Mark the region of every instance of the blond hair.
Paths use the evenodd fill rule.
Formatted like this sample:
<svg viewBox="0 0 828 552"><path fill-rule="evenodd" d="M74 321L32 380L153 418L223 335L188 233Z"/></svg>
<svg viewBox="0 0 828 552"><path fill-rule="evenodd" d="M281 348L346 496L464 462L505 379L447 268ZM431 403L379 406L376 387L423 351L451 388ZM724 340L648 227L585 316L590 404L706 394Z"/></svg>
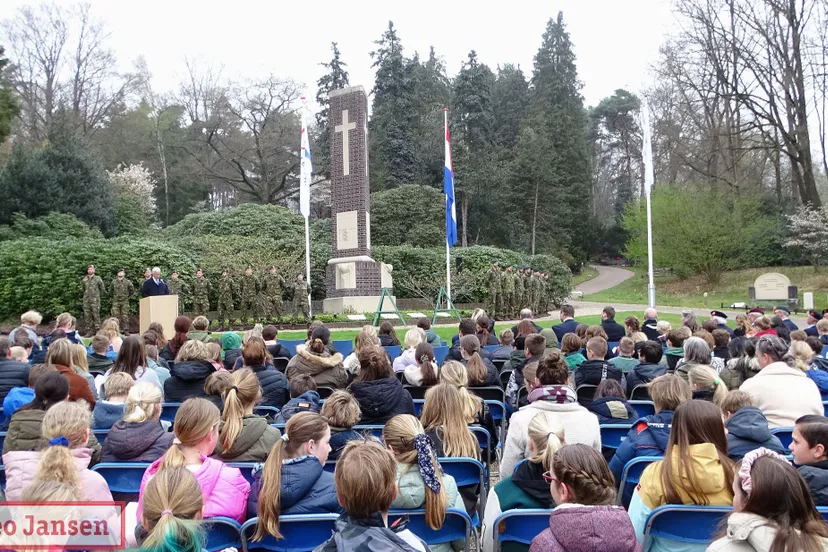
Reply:
<svg viewBox="0 0 828 552"><path fill-rule="evenodd" d="M629 336L633 341L635 343L643 342L648 340L648 339L647 335L643 332L638 331L640 332L635 332L633 333Z"/></svg>
<svg viewBox="0 0 828 552"><path fill-rule="evenodd" d="M271 449L261 473L261 488L258 499L258 523L253 540L258 542L268 534L277 539L282 538L279 528L279 524L281 489L281 470L283 461L303 453L305 444L312 440L317 442L323 439L329 431L328 423L321 415L313 412L300 412L290 417L285 427L283 438L278 440Z"/></svg>
<svg viewBox="0 0 828 552"><path fill-rule="evenodd" d="M440 382L456 387L460 391L461 401L464 406L464 418L467 424L473 424L482 406L482 399L479 397L468 392L468 376L466 366L459 362L455 361L446 361L443 366L440 372Z"/></svg>
<svg viewBox="0 0 828 552"><path fill-rule="evenodd" d="M192 324L192 328L197 330L204 331L208 329L209 325L209 321L205 315L199 315L193 319Z"/></svg>
<svg viewBox="0 0 828 552"><path fill-rule="evenodd" d="M52 342L47 350L46 361L47 364L60 365L71 368L72 363L73 347L71 342L65 338L61 338Z"/></svg>
<svg viewBox="0 0 828 552"><path fill-rule="evenodd" d="M176 413L173 428L178 443L174 443L163 456L159 465L159 469L184 466L186 460L180 447L194 447L208 436L219 423L220 415L219 409L212 403L204 398L196 397L185 400Z"/></svg>
<svg viewBox="0 0 828 552"><path fill-rule="evenodd" d="M230 450L243 429L243 417L248 409L256 405L262 399L262 392L257 375L250 368L243 368L232 373L229 386L224 393L224 408L222 414L222 425L220 431L220 440L222 451L226 452Z"/></svg>
<svg viewBox="0 0 828 552"><path fill-rule="evenodd" d="M42 481L57 481L67 484L80 491L80 479L77 466L71 450L85 446L88 440L91 416L88 406L84 403L64 401L56 404L46 411L41 428L42 435L45 440L50 442L50 446L44 451L37 468L35 479ZM51 441L59 439L60 443L52 444Z"/></svg>
<svg viewBox="0 0 828 552"><path fill-rule="evenodd" d="M20 320L21 320L21 324L40 325L42 321L42 316L39 312L35 311L27 311L21 315Z"/></svg>
<svg viewBox="0 0 828 552"><path fill-rule="evenodd" d="M324 401L320 415L327 420L330 427L341 429L349 429L358 423L361 417L361 411L358 402L349 391L342 390L336 390Z"/></svg>
<svg viewBox="0 0 828 552"><path fill-rule="evenodd" d="M210 356L209 359L215 362L220 362L222 361L221 357L222 347L220 343L211 342L206 344L207 350Z"/></svg>
<svg viewBox="0 0 828 552"><path fill-rule="evenodd" d="M87 349L81 344L72 344L72 366L79 368L85 373L89 373L88 364L87 353Z"/></svg>
<svg viewBox="0 0 828 552"><path fill-rule="evenodd" d="M480 355L480 342L476 335L464 335L460 340L460 347L469 357L466 363L469 384L473 386L478 386L484 384L488 375L488 370Z"/></svg>
<svg viewBox="0 0 828 552"><path fill-rule="evenodd" d="M211 358L210 353L205 343L197 340L189 340L182 344L176 356L175 362L201 360L207 360Z"/></svg>
<svg viewBox="0 0 828 552"><path fill-rule="evenodd" d="M682 378L674 374L667 374L654 378L647 386L648 394L653 401L657 412L664 410L670 411L674 411L683 403L691 400L692 396L692 389L688 383Z"/></svg>
<svg viewBox="0 0 828 552"><path fill-rule="evenodd" d="M714 391L713 402L721 408L721 404L728 392L727 386L722 381L716 371L708 365L693 365L688 372L689 383L696 386L701 389Z"/></svg>
<svg viewBox="0 0 828 552"><path fill-rule="evenodd" d="M458 389L450 384L441 383L428 389L426 393L421 418L422 423L427 431L437 431L443 442L443 454L448 457L464 457L479 458L480 450L478 442L473 433L469 430L466 415L466 406Z"/></svg>
<svg viewBox="0 0 828 552"><path fill-rule="evenodd" d="M9 350L9 354L11 359L25 362L28 358L25 348L20 346L12 346Z"/></svg>
<svg viewBox="0 0 828 552"><path fill-rule="evenodd" d="M103 386L104 396L107 399L113 396L123 395L127 395L135 383L135 381L132 376L125 372L116 372L108 376Z"/></svg>
<svg viewBox="0 0 828 552"><path fill-rule="evenodd" d="M357 354L362 350L371 347L379 347L380 343L375 326L365 325L356 336L354 342L354 353Z"/></svg>
<svg viewBox="0 0 828 552"><path fill-rule="evenodd" d="M68 328L76 325L76 320L74 316L67 312L65 312L58 315L56 319L56 327L66 327Z"/></svg>
<svg viewBox="0 0 828 552"><path fill-rule="evenodd" d="M397 495L396 476L396 462L391 452L375 440L351 440L345 447L336 467L335 474L335 485L339 502L348 515L356 519L367 519L376 514L387 512Z"/></svg>
<svg viewBox="0 0 828 552"><path fill-rule="evenodd" d="M672 326L670 322L665 320L659 320L656 325L657 330L659 334L663 335L672 330Z"/></svg>
<svg viewBox="0 0 828 552"><path fill-rule="evenodd" d="M803 371L807 371L811 369L811 361L814 355L813 349L804 341L792 341L790 347L789 352L794 358L796 363L796 367Z"/></svg>
<svg viewBox="0 0 828 552"><path fill-rule="evenodd" d="M256 324L252 329L248 330L243 334L242 339L242 343L245 344L252 338L262 338L262 334L263 326L260 324Z"/></svg>
<svg viewBox="0 0 828 552"><path fill-rule="evenodd" d="M528 427L528 437L532 444L533 448L533 454L529 461L533 463L542 465L545 470L549 470L555 454L565 443L565 437L564 428L556 415L551 412L543 411L536 414L532 419Z"/></svg>
<svg viewBox="0 0 828 552"><path fill-rule="evenodd" d="M404 348L415 348L417 345L426 340L426 336L424 331L419 328L415 327L408 330L405 335L404 340Z"/></svg>
<svg viewBox="0 0 828 552"><path fill-rule="evenodd" d="M111 341L115 339L120 336L120 323L118 319L119 318L111 317L104 320L101 326L99 331L107 334Z"/></svg>
<svg viewBox="0 0 828 552"><path fill-rule="evenodd" d="M727 396L722 401L720 405L721 408L724 413L735 413L740 409L749 406L756 406L751 396L745 392L735 389L728 392Z"/></svg>
<svg viewBox="0 0 828 552"><path fill-rule="evenodd" d="M434 530L438 530L442 528L448 503L448 496L441 475L441 469L433 450L429 448L429 458L419 458L423 447L415 448L415 442L419 439L430 439L425 435L425 431L419 420L410 414L403 414L392 417L385 425L382 432L384 443L391 448L398 464L417 467L421 474L423 462L428 462L440 484L440 492L436 493L423 483L425 498L425 516L427 525Z"/></svg>
<svg viewBox="0 0 828 552"><path fill-rule="evenodd" d="M200 552L206 542L199 522L204 505L201 487L191 472L184 467L172 467L159 470L147 483L142 494L143 509L141 522L148 534L140 550L150 550L154 552Z"/></svg>
<svg viewBox="0 0 828 552"><path fill-rule="evenodd" d="M123 421L127 423L140 423L150 420L157 420L160 416L162 409L162 404L163 396L159 387L152 383L148 382L137 382L129 391L125 404Z"/></svg>

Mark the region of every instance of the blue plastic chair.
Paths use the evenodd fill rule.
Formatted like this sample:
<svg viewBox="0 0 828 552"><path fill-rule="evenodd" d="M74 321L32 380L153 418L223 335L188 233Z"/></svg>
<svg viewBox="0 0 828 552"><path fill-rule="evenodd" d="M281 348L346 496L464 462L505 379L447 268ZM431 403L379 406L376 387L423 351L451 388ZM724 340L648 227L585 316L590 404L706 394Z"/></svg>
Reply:
<svg viewBox="0 0 828 552"><path fill-rule="evenodd" d="M477 513L473 519L473 526L478 528L484 512L488 489L488 479L486 469L480 461L473 458L459 457L440 457L438 461L444 473L453 476L458 487L466 487L474 485L479 485L480 492L480 497L477 504Z"/></svg>
<svg viewBox="0 0 828 552"><path fill-rule="evenodd" d="M279 517L279 530L284 538L278 540L268 535L258 542L251 541L258 522L257 518L250 519L241 526L242 546L244 552L270 551L285 552L309 552L327 541L332 536L339 514L323 514L285 515Z"/></svg>
<svg viewBox="0 0 828 552"><path fill-rule="evenodd" d="M160 419L171 423L173 422L181 403L177 402L172 402L168 403L162 403L162 410Z"/></svg>
<svg viewBox="0 0 828 552"><path fill-rule="evenodd" d="M482 349L490 353L494 352L496 350L501 346L499 345L486 345L488 346L483 346Z"/></svg>
<svg viewBox="0 0 828 552"><path fill-rule="evenodd" d="M116 493L139 493L142 478L150 463L127 463L120 462L116 463L100 463L93 466L90 470L100 473L108 485L111 492Z"/></svg>
<svg viewBox="0 0 828 552"><path fill-rule="evenodd" d="M624 497L625 492L629 489L634 489L638 484L641 476L645 468L652 463L664 459L660 456L645 456L634 458L627 462L623 469L620 483L620 487L617 494L617 504L628 508L632 495L632 491L628 491L629 497Z"/></svg>
<svg viewBox="0 0 828 552"><path fill-rule="evenodd" d="M637 412L639 418L647 416L655 415L655 406L653 401L637 400L631 400L627 402L631 405L630 406Z"/></svg>
<svg viewBox="0 0 828 552"><path fill-rule="evenodd" d="M92 432L100 444L103 445L108 435L109 429L93 429Z"/></svg>
<svg viewBox="0 0 828 552"><path fill-rule="evenodd" d="M334 340L333 342L334 346L338 352L342 354L343 358L349 356L353 351L353 341L349 340Z"/></svg>
<svg viewBox="0 0 828 552"><path fill-rule="evenodd" d="M824 413L825 416L828 416L828 401L823 401Z"/></svg>
<svg viewBox="0 0 828 552"><path fill-rule="evenodd" d="M828 522L828 507L819 507L818 505L817 510L825 521Z"/></svg>
<svg viewBox="0 0 828 552"><path fill-rule="evenodd" d="M469 426L469 428L477 438L483 454L486 459L486 466L491 466L491 455L492 451L491 440L491 436L486 428L478 426Z"/></svg>
<svg viewBox="0 0 828 552"><path fill-rule="evenodd" d="M733 511L732 507L716 506L672 505L665 505L657 508L651 512L647 519L643 540L642 550L647 550L652 538L696 544L707 544L711 543L723 518Z"/></svg>
<svg viewBox="0 0 828 552"><path fill-rule="evenodd" d="M254 479L252 473L254 467L256 463L254 462L229 462L225 464L231 467L235 467L239 469L243 477L252 485L254 484Z"/></svg>
<svg viewBox="0 0 828 552"><path fill-rule="evenodd" d="M466 511L453 508L448 508L446 512L445 520L441 529L433 530L425 523L425 509L411 510L391 510L388 515L390 526L400 518L407 515L409 520L407 529L430 546L452 542L456 540L465 540L465 551L470 551L470 540L472 525L472 519Z"/></svg>
<svg viewBox="0 0 828 552"><path fill-rule="evenodd" d="M621 444L626 438L632 426L631 424L606 424L604 425L600 425L601 443L603 448L615 449L619 448Z"/></svg>
<svg viewBox="0 0 828 552"><path fill-rule="evenodd" d="M777 437L778 437L783 446L785 450L789 450L789 446L792 442L792 438L793 428L774 428L776 429L771 429L771 433Z"/></svg>
<svg viewBox="0 0 828 552"><path fill-rule="evenodd" d="M419 418L423 408L424 404L424 399L413 399L414 404L415 416L415 417Z"/></svg>
<svg viewBox="0 0 828 552"><path fill-rule="evenodd" d="M0 431L0 450L2 450L7 433L6 431Z"/></svg>
<svg viewBox="0 0 828 552"><path fill-rule="evenodd" d="M529 546L534 538L549 526L549 517L553 509L514 509L505 511L495 519L493 532L494 544L494 552L500 552L504 542L513 542Z"/></svg>
<svg viewBox="0 0 828 552"><path fill-rule="evenodd" d="M392 362L398 357L400 356L402 348L398 345L399 346L388 346L384 348Z"/></svg>
<svg viewBox="0 0 828 552"><path fill-rule="evenodd" d="M442 347L438 347L434 348L435 362L439 365L443 363L447 356L450 348L447 345Z"/></svg>
<svg viewBox="0 0 828 552"><path fill-rule="evenodd" d="M334 473L337 462L334 460L329 460L327 461L326 461L323 467L324 471L326 471L330 473Z"/></svg>
<svg viewBox="0 0 828 552"><path fill-rule="evenodd" d="M828 345L823 345L820 355L821 356L824 358L828 358Z"/></svg>
<svg viewBox="0 0 828 552"><path fill-rule="evenodd" d="M263 406L256 406L253 411L255 415L269 417L274 420L278 416L280 409L272 406Z"/></svg>
<svg viewBox="0 0 828 552"><path fill-rule="evenodd" d="M378 439L382 440L382 431L385 425L373 425L369 424L359 425L360 424L353 426L353 430L362 433L369 433Z"/></svg>
<svg viewBox="0 0 828 552"><path fill-rule="evenodd" d="M230 547L238 549L242 548L241 525L235 520L227 517L219 516L220 517L207 518L203 520L206 532L207 541L205 549L209 552L218 552Z"/></svg>

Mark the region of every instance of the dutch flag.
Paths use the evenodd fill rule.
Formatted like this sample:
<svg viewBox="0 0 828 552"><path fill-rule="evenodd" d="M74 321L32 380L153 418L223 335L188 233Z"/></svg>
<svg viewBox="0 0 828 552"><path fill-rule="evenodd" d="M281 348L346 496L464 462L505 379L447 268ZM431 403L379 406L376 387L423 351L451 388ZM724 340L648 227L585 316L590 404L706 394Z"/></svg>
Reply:
<svg viewBox="0 0 828 552"><path fill-rule="evenodd" d="M444 109L445 129L445 157L444 180L444 190L446 201L446 238L448 246L453 247L457 240L457 227L452 164L451 160L450 137L447 119L447 109Z"/></svg>

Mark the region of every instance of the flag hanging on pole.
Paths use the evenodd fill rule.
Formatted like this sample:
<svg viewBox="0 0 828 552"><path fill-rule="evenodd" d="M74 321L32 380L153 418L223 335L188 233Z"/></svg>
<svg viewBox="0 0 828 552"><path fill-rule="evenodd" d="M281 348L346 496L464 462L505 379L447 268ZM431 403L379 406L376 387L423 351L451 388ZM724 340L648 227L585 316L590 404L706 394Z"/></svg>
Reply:
<svg viewBox="0 0 828 552"><path fill-rule="evenodd" d="M449 129L447 119L447 109L444 109L445 131L445 157L444 180L444 190L446 202L446 238L448 246L454 246L457 240L457 233L456 214L454 189L452 163L451 159L450 138Z"/></svg>
<svg viewBox="0 0 828 552"><path fill-rule="evenodd" d="M307 219L310 214L310 185L312 169L311 155L309 145L307 130L305 110L303 105L301 112L301 140L300 163L300 212Z"/></svg>
<svg viewBox="0 0 828 552"><path fill-rule="evenodd" d="M654 182L654 176L651 129L650 126L649 107L646 98L643 98L641 107L642 143L642 158L644 166L644 186L645 194L649 196Z"/></svg>

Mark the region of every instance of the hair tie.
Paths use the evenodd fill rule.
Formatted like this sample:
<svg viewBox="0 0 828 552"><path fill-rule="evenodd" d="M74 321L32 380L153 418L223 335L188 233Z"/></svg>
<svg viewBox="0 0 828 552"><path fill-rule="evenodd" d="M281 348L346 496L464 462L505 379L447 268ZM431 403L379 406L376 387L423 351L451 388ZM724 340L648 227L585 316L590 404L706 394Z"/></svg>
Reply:
<svg viewBox="0 0 828 552"><path fill-rule="evenodd" d="M67 447L69 446L69 442L67 438L66 437L61 435L61 436L54 438L49 440L49 445L52 446L62 446Z"/></svg>
<svg viewBox="0 0 828 552"><path fill-rule="evenodd" d="M429 362L430 359L428 355L427 354L423 354L420 358L420 362L424 364Z"/></svg>
<svg viewBox="0 0 828 552"><path fill-rule="evenodd" d="M322 340L319 338L314 338L313 342L315 343L319 342L317 343L322 343Z"/></svg>
<svg viewBox="0 0 828 552"><path fill-rule="evenodd" d="M286 432L281 436L281 440L284 442L288 442L289 440L289 438L287 432Z"/></svg>
<svg viewBox="0 0 828 552"><path fill-rule="evenodd" d="M232 386L230 389L237 392L238 394L239 390L237 386L236 386Z"/></svg>
<svg viewBox="0 0 828 552"><path fill-rule="evenodd" d="M161 516L162 517L166 516L167 515L174 515L172 510L170 509L166 509L162 511Z"/></svg>
<svg viewBox="0 0 828 552"><path fill-rule="evenodd" d="M429 437L423 433L419 433L413 440L414 447L417 453L418 468L425 484L430 490L436 494L441 493L441 482L435 472L433 459L435 455L432 443Z"/></svg>
<svg viewBox="0 0 828 552"><path fill-rule="evenodd" d="M173 441L173 444L176 445L181 445L182 443L178 437L175 437Z"/></svg>
<svg viewBox="0 0 828 552"><path fill-rule="evenodd" d="M788 461L783 456L764 447L761 447L746 454L743 459L742 464L738 473L740 479L741 487L749 497L752 490L751 470L754 462L760 457L765 456L776 458L785 462Z"/></svg>
<svg viewBox="0 0 828 552"><path fill-rule="evenodd" d="M718 378L717 377L714 381L714 385L718 386L721 382L722 381Z"/></svg>

